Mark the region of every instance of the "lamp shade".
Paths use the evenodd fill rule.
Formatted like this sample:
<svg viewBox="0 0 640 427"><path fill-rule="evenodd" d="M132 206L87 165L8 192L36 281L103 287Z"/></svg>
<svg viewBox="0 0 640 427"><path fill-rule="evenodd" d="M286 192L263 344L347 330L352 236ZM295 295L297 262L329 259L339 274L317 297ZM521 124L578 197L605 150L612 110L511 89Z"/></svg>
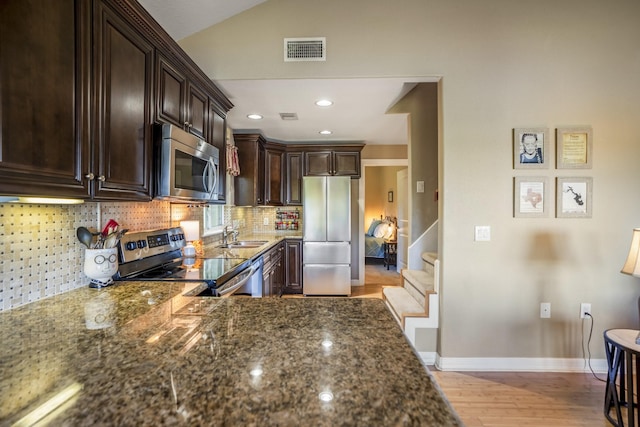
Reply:
<svg viewBox="0 0 640 427"><path fill-rule="evenodd" d="M631 245L628 256L624 265L621 271L623 273L638 277L640 277L640 227L633 230Z"/></svg>
<svg viewBox="0 0 640 427"><path fill-rule="evenodd" d="M200 237L199 232L200 234L199 221L196 220L192 221L180 221L180 225L184 232L185 238L186 241L190 242L198 240Z"/></svg>

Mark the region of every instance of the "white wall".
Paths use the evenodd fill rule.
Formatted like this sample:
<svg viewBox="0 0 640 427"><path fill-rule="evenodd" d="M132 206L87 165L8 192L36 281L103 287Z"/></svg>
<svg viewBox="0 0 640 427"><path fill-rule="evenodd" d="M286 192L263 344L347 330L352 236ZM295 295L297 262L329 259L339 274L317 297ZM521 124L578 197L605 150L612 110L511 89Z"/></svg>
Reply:
<svg viewBox="0 0 640 427"><path fill-rule="evenodd" d="M620 274L633 227L640 226L640 205L636 191L640 170L636 164L640 154L640 5L637 0L543 0L536 2L505 0L400 0L324 0L271 0L181 42L184 49L211 75L218 79L239 78L426 76L440 77L440 241L442 292L439 353L446 358L491 357L581 358L579 302L591 302L595 324L592 350L594 357L603 358L602 330L614 327L636 327L637 321L636 299L640 293L640 281ZM513 171L511 133L514 127L545 126L552 130L565 125L589 125L594 129L593 168L579 171L550 169L533 171ZM525 175L593 177L593 215L591 219L557 219L553 216L537 219L512 218L512 177ZM283 63L282 56L283 37L327 36L327 63ZM492 242L473 242L474 225L491 225ZM552 319L539 319L539 302L552 302ZM539 241L547 241L554 249L553 257L539 253Z"/></svg>

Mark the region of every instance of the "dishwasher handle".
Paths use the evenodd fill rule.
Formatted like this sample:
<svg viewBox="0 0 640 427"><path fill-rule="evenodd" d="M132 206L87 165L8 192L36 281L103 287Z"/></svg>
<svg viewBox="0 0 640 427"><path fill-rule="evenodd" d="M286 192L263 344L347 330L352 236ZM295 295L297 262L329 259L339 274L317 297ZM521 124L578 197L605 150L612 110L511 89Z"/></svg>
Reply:
<svg viewBox="0 0 640 427"><path fill-rule="evenodd" d="M251 279L254 274L259 270L260 266L257 262L251 268L251 269L245 277L240 280L235 284L218 292L219 296L223 297L227 297L229 296L242 287Z"/></svg>

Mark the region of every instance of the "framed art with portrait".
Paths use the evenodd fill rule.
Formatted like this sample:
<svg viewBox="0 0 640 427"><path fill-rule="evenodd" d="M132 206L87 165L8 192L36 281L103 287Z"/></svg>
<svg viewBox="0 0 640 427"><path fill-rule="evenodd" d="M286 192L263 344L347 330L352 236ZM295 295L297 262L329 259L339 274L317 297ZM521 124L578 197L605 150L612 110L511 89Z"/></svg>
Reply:
<svg viewBox="0 0 640 427"><path fill-rule="evenodd" d="M549 167L549 162L548 137L549 133L548 128L513 128L513 160L515 169L541 169Z"/></svg>

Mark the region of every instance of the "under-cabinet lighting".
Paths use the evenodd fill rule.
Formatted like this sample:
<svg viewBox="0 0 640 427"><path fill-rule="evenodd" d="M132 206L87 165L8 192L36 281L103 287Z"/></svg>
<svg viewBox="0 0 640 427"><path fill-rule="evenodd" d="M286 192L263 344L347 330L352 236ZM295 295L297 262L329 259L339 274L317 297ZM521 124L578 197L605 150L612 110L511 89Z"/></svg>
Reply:
<svg viewBox="0 0 640 427"><path fill-rule="evenodd" d="M37 204L81 204L85 201L81 199L59 198L39 197L28 197L6 196L0 196L0 203L7 202L14 203Z"/></svg>
<svg viewBox="0 0 640 427"><path fill-rule="evenodd" d="M79 393L82 388L82 385L78 383L74 383L59 392L51 398L16 422L15 426L31 426L43 419Z"/></svg>

